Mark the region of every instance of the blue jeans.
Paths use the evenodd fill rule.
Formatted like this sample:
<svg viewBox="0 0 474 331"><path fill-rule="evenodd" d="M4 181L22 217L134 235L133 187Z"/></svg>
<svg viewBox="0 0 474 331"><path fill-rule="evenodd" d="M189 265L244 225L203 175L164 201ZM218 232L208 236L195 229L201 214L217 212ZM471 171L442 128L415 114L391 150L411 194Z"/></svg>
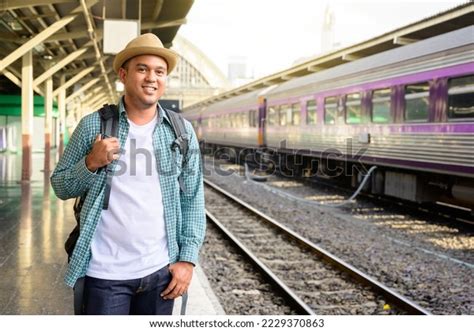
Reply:
<svg viewBox="0 0 474 331"><path fill-rule="evenodd" d="M165 290L171 280L171 275L169 271L169 265L149 275L142 278L129 280L106 280L85 276L84 293L85 315L172 315L174 300L165 300L161 298L160 293Z"/></svg>

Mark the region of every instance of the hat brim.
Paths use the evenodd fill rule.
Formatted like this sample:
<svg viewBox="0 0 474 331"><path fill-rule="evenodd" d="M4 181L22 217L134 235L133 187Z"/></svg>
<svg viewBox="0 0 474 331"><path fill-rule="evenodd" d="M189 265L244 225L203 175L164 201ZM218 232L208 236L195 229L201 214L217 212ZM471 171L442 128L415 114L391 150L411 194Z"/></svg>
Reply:
<svg viewBox="0 0 474 331"><path fill-rule="evenodd" d="M168 66L167 71L168 74L174 69L177 63L179 57L177 53L171 50L165 48L147 47L134 47L130 48L127 48L118 53L115 58L113 64L113 70L117 73L124 62L136 56L143 55L154 55L158 56L162 58L166 61Z"/></svg>

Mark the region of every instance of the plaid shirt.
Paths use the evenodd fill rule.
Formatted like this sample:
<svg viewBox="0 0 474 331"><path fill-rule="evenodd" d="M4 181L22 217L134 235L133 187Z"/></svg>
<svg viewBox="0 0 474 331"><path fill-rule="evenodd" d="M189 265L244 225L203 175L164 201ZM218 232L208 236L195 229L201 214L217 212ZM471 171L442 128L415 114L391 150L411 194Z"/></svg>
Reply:
<svg viewBox="0 0 474 331"><path fill-rule="evenodd" d="M178 147L172 150L171 145L175 138L174 132L170 121L158 104L159 118L153 133L153 143L162 194L170 263L181 261L187 261L196 264L200 247L204 239L205 229L204 195L203 190L202 167L197 138L190 123L186 121L186 130L189 136L189 146L186 162L182 163L183 159ZM51 177L51 184L57 196L64 200L80 196L89 191L82 207L80 221L80 235L71 258L65 277L66 284L72 287L78 278L85 276L91 257L91 242L98 223L101 218L105 187L105 171L100 170L95 173L90 172L85 166L85 157L91 150L96 137L100 132L100 119L97 111L82 118L71 138ZM128 137L129 125L122 99L119 104L119 131L118 136L122 150ZM178 177L182 171L186 192L180 191ZM111 163L113 172L117 164L117 160Z"/></svg>

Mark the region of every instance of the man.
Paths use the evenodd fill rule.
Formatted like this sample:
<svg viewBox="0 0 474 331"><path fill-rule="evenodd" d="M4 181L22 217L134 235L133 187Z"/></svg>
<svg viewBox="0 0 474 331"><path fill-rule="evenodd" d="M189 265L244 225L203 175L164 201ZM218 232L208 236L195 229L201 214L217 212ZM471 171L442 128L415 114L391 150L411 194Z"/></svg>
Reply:
<svg viewBox="0 0 474 331"><path fill-rule="evenodd" d="M174 299L186 292L191 280L194 266L197 262L199 249L202 244L205 230L205 221L202 176L198 143L191 124L186 120L186 131L189 137L189 149L186 155L181 155L178 148L171 149L175 136L170 120L158 103L165 90L167 76L176 66L178 54L165 48L155 35L148 33L133 39L115 58L113 67L125 87L125 92L119 103L119 124L118 137L101 137L99 113L95 112L84 117L77 126L51 178L51 182L57 196L62 199L74 198L87 193L81 213L80 235L71 258L65 278L66 285L74 286L77 280L84 277L84 314L171 314ZM114 174L111 187L108 209L103 209L104 193L106 175L104 169L108 164ZM183 179L185 190L181 190L177 179L180 174Z"/></svg>

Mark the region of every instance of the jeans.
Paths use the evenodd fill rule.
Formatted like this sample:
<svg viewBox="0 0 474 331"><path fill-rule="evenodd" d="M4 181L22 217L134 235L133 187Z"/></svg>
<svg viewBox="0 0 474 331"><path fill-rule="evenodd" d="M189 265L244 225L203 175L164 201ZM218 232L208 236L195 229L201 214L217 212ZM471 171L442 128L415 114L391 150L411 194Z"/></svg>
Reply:
<svg viewBox="0 0 474 331"><path fill-rule="evenodd" d="M173 309L174 299L163 300L159 294L163 292L171 281L171 275L169 270L169 266L167 266L149 275L142 278L129 280L106 280L85 276L84 293L85 315L171 315Z"/></svg>

